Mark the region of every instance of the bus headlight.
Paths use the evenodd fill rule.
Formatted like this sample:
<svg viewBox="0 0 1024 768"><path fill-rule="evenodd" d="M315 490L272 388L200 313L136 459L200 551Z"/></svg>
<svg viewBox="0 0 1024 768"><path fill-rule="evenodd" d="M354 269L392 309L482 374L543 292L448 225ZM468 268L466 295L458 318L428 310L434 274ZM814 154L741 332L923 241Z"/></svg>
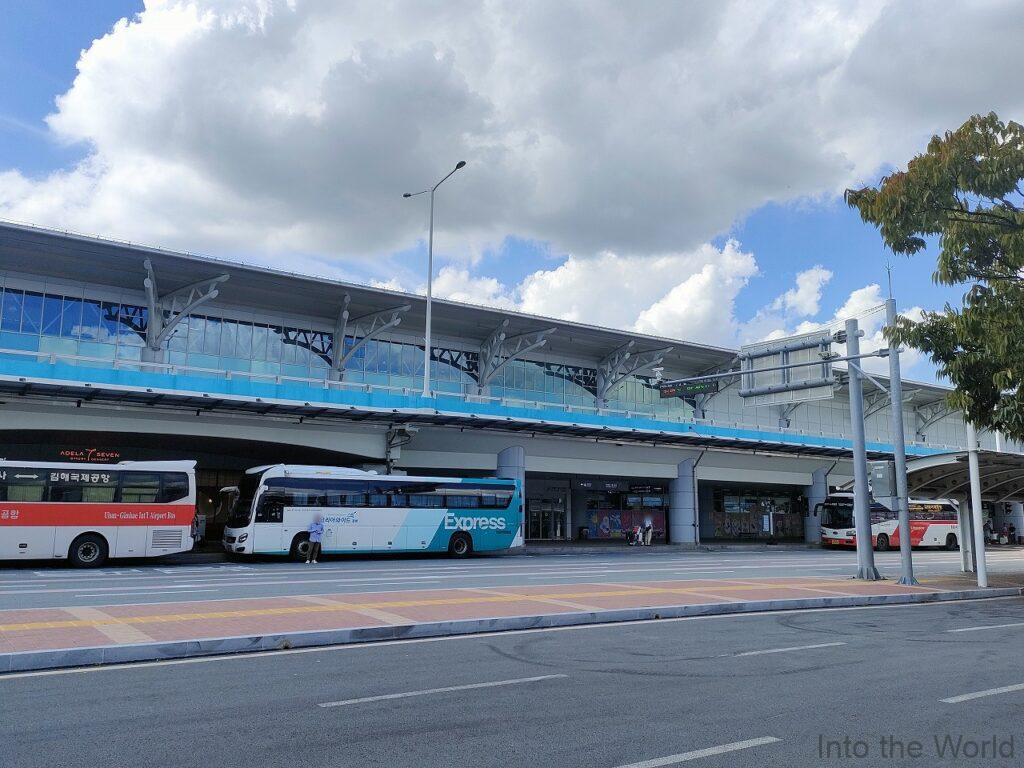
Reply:
<svg viewBox="0 0 1024 768"><path fill-rule="evenodd" d="M242 533L237 539L237 543L241 543L246 541L248 537L248 533Z"/></svg>
<svg viewBox="0 0 1024 768"><path fill-rule="evenodd" d="M856 531L854 530L847 530L845 534L847 536L852 537L856 535ZM243 539L239 539L240 541Z"/></svg>

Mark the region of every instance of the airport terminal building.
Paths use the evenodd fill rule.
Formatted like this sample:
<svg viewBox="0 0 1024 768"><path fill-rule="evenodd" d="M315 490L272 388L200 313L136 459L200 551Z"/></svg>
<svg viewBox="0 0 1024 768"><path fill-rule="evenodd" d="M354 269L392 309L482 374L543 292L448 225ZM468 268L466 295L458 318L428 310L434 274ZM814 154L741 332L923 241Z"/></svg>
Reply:
<svg viewBox="0 0 1024 768"><path fill-rule="evenodd" d="M526 540L614 539L636 521L652 517L659 540L685 544L714 540L817 540L814 503L850 478L850 416L841 377L834 399L758 408L745 404L731 379L707 394L662 398L657 381L733 369L738 351L441 300L433 301L429 393L423 393L425 298L209 258L11 224L0 225L0 457L31 460L197 459L201 509L214 521L220 489L236 484L246 467L277 462L343 465L414 474L526 477ZM905 383L904 423L909 458L946 452L966 445L961 415L948 410L941 387ZM889 402L881 392L870 392L865 401L868 453L881 459L891 453ZM983 447L995 447L996 435L984 434Z"/></svg>

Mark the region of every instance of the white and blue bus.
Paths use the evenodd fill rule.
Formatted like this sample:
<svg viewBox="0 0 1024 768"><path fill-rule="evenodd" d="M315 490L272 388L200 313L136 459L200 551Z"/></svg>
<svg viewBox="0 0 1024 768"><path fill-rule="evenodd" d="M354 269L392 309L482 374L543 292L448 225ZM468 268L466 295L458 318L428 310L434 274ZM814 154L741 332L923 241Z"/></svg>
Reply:
<svg viewBox="0 0 1024 768"><path fill-rule="evenodd" d="M274 465L248 469L237 491L223 535L224 550L234 555L273 554L289 555L294 560L304 560L309 550L308 528L318 514L323 520L322 552L327 553L418 552L446 552L455 557L464 557L474 552L492 552L522 545L522 490L518 481L492 478L455 478L384 475L352 469L316 466Z"/></svg>

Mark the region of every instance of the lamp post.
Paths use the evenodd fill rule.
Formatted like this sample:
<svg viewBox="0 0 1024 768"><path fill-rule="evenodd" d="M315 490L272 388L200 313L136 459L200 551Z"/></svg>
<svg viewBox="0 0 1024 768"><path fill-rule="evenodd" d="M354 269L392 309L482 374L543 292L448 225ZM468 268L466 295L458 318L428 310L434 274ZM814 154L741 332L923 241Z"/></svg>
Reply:
<svg viewBox="0 0 1024 768"><path fill-rule="evenodd" d="M430 192L430 217L428 247L428 275L426 301L423 394L426 398L430 393L431 332L432 312L432 261L434 218L434 198L436 189L455 173L466 165L466 161L459 161L453 170L435 184L432 188L415 193L404 193L403 198L409 198Z"/></svg>

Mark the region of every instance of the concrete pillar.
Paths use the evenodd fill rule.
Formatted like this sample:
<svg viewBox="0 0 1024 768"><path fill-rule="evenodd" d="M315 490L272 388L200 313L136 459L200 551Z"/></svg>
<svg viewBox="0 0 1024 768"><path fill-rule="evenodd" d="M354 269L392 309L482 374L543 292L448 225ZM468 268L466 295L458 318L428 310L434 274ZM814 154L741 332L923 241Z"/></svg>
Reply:
<svg viewBox="0 0 1024 768"><path fill-rule="evenodd" d="M696 461L691 458L678 463L677 478L670 482L669 529L669 541L674 544L687 544L694 545L698 543L697 529L696 486L695 471Z"/></svg>
<svg viewBox="0 0 1024 768"><path fill-rule="evenodd" d="M525 448L521 446L511 446L504 449L497 454L497 477L511 479L519 481L521 491L520 522L519 529L513 540L512 547L522 547L525 542L525 512L526 508L525 463Z"/></svg>
<svg viewBox="0 0 1024 768"><path fill-rule="evenodd" d="M968 496L961 496L958 500L958 540L960 547L962 572L974 573L973 527L971 523L971 514Z"/></svg>
<svg viewBox="0 0 1024 768"><path fill-rule="evenodd" d="M1024 536L1024 504L1014 502L1009 505L1009 510L1006 516L1005 521L1007 525L1012 524L1015 526L1017 536Z"/></svg>
<svg viewBox="0 0 1024 768"><path fill-rule="evenodd" d="M815 509L817 505L825 501L828 495L828 468L819 468L812 473L812 484L805 488L805 495L808 501L808 513L805 519L804 531L805 543L812 544L821 544L821 520Z"/></svg>

